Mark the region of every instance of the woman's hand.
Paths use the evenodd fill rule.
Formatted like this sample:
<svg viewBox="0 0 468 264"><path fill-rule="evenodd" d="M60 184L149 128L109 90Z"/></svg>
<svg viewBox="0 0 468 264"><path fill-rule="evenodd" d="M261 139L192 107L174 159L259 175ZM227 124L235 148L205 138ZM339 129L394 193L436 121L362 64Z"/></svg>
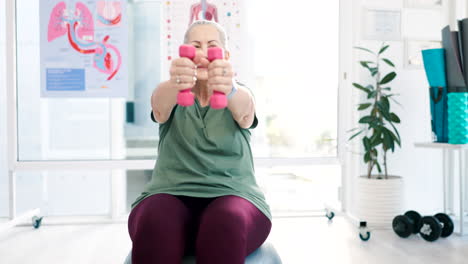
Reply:
<svg viewBox="0 0 468 264"><path fill-rule="evenodd" d="M232 88L232 84L233 72L231 64L226 60L217 59L212 62L208 65L208 76L207 87L210 94L214 90L221 92L227 95L231 92Z"/></svg>
<svg viewBox="0 0 468 264"><path fill-rule="evenodd" d="M170 79L167 81L161 82L153 92L151 98L151 104L153 112L153 115L156 121L161 124L166 122L169 118L172 110L177 102L177 96L180 90L189 89L195 86L196 80L196 66L189 58L177 58L172 61L170 68Z"/></svg>
<svg viewBox="0 0 468 264"><path fill-rule="evenodd" d="M172 61L170 69L170 82L178 91L194 87L197 79L196 76L196 67L195 63L191 60L187 58L181 57L182 58L177 58Z"/></svg>

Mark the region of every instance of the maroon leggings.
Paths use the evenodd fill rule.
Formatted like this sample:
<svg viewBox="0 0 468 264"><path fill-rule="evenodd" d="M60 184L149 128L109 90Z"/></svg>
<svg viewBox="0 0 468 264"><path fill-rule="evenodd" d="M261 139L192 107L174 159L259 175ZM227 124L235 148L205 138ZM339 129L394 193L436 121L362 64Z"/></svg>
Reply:
<svg viewBox="0 0 468 264"><path fill-rule="evenodd" d="M128 226L130 236L133 243L132 254L132 264L180 264L184 255L196 255L197 264L209 264L213 263L234 264L244 264L246 256L262 245L268 236L271 228L271 221L250 202L243 198L231 195L212 198L202 198L164 194L156 194L146 198L133 209L129 217Z"/></svg>

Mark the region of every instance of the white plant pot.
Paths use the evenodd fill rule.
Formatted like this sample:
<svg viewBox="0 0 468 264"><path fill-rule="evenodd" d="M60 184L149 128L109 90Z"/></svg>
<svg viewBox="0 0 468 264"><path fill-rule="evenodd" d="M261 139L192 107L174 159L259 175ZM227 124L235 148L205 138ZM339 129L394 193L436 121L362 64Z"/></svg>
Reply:
<svg viewBox="0 0 468 264"><path fill-rule="evenodd" d="M360 221L366 221L369 226L390 227L394 217L397 215L402 214L403 198L403 181L401 177L397 176L390 176L389 174L388 179L376 179L374 175L370 180L365 176L361 176L358 178L357 191L357 215Z"/></svg>

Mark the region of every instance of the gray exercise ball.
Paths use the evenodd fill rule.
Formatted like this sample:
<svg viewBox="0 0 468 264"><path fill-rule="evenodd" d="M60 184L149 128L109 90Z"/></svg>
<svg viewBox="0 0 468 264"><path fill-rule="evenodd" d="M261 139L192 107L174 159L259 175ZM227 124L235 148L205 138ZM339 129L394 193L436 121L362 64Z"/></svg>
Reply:
<svg viewBox="0 0 468 264"><path fill-rule="evenodd" d="M282 264L280 257L271 243L266 242L260 247L250 254L245 260L245 264ZM196 264L195 256L187 256L183 258L182 264ZM131 264L131 250L126 258L124 264Z"/></svg>

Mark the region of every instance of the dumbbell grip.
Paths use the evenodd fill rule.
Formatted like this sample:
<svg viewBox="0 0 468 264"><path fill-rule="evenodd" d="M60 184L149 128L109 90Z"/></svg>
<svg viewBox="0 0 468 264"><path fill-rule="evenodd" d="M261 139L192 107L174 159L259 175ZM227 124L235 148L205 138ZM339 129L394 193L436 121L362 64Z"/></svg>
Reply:
<svg viewBox="0 0 468 264"><path fill-rule="evenodd" d="M193 105L194 101L194 95L191 91L192 88L186 88L188 89L180 90L177 96L177 104L182 106L187 107Z"/></svg>
<svg viewBox="0 0 468 264"><path fill-rule="evenodd" d="M222 109L228 106L226 105L228 104L226 95L222 92L214 90L212 95L210 99L210 106L214 109ZM211 62L217 59L223 59L224 55L222 49L218 47L213 47L208 49L208 60Z"/></svg>
<svg viewBox="0 0 468 264"><path fill-rule="evenodd" d="M186 88L188 89L180 90L177 96L177 104L185 107L190 106L194 104L194 95L191 91L192 88ZM196 50L194 46L190 45L181 45L179 48L179 56L188 58L192 60L195 56Z"/></svg>

